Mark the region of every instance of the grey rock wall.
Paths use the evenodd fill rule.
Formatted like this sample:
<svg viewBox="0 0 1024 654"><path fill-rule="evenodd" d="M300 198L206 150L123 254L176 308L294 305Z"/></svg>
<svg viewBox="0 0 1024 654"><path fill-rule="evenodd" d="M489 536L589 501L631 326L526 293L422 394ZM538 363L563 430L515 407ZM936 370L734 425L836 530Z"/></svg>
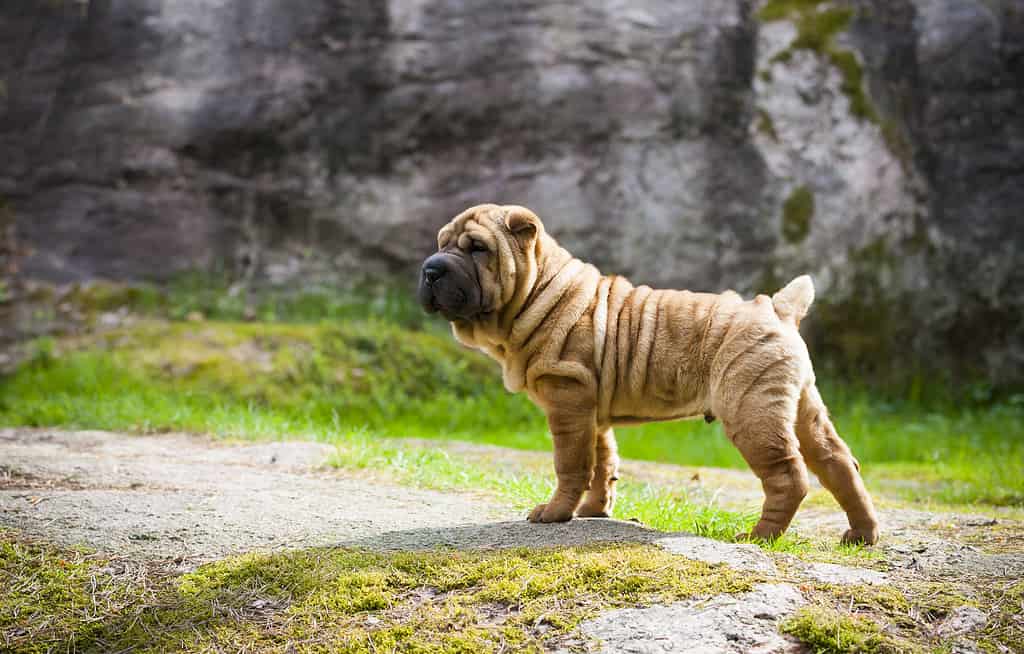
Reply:
<svg viewBox="0 0 1024 654"><path fill-rule="evenodd" d="M770 291L799 272L814 274L820 298L808 327L816 349L840 359L906 365L926 361L964 375L982 372L997 381L1021 380L1024 362L1021 206L1024 200L1024 0L839 0L771 19L763 3L744 0L569 1L363 0L6 0L0 8L0 188L34 254L22 264L26 274L63 281L99 277L163 279L185 269L217 267L282 280L357 274L408 273L431 248L436 229L461 208L480 201L519 202L537 209L555 235L579 255L640 282L712 290ZM802 47L808 15L848 10L847 20L814 47Z"/></svg>

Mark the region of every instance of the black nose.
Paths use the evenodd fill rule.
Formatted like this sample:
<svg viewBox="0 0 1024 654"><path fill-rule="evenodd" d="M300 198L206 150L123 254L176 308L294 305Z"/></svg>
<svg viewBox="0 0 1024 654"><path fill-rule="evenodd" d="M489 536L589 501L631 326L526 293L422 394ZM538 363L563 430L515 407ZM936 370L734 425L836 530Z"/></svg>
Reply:
<svg viewBox="0 0 1024 654"><path fill-rule="evenodd" d="M440 261L428 261L423 267L422 271L423 277L427 284L433 284L445 274L446 270L445 266Z"/></svg>

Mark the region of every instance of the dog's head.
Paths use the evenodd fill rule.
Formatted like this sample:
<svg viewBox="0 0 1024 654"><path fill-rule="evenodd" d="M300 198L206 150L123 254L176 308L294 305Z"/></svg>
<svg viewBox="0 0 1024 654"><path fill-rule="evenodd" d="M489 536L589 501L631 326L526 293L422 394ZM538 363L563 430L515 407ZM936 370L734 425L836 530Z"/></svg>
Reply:
<svg viewBox="0 0 1024 654"><path fill-rule="evenodd" d="M429 312L439 311L447 320L457 323L479 321L501 310L510 303L522 300L532 287L536 279L540 249L544 228L539 218L530 210L520 206L485 204L469 208L450 221L438 232L438 252L425 260L421 270L418 293L420 303Z"/></svg>

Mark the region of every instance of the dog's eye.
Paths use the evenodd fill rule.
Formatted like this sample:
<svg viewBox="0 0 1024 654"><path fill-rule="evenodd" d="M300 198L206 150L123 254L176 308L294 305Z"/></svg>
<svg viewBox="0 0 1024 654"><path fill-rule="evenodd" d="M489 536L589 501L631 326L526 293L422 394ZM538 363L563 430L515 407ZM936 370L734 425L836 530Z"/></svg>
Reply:
<svg viewBox="0 0 1024 654"><path fill-rule="evenodd" d="M477 240L473 240L470 244L470 248L469 249L471 253L478 253L487 252L488 250L487 246L482 242Z"/></svg>

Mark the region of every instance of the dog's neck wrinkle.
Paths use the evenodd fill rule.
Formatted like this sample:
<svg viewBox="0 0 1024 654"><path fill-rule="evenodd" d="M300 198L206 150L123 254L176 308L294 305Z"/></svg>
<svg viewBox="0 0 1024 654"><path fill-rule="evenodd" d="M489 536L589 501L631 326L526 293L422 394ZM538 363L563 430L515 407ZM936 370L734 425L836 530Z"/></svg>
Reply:
<svg viewBox="0 0 1024 654"><path fill-rule="evenodd" d="M558 357L568 334L568 323L575 323L592 302L600 277L596 269L573 256L551 239L544 239L541 258L536 261L536 273L531 284L526 280L523 287L517 287L514 297L524 297L522 301L504 307L489 320L465 326L466 331L457 330L456 335L465 344L480 349L502 364L504 381L507 389L513 392L522 391L527 382L527 368L536 357ZM567 311L566 329L561 329L551 338L538 340L534 338L537 328L559 309ZM547 354L541 355L540 349L546 350Z"/></svg>
<svg viewBox="0 0 1024 654"><path fill-rule="evenodd" d="M512 293L513 298L522 297L521 301L507 305L498 312L497 320L490 327L488 336L495 342L508 343L517 321L542 295L559 272L575 258L544 233L544 256L536 262L537 272L530 289L525 291L518 287ZM516 283L526 284L531 281L519 278Z"/></svg>
<svg viewBox="0 0 1024 654"><path fill-rule="evenodd" d="M520 310L520 314L537 300L548 288L550 284L563 270L567 266L577 259L567 250L558 245L555 241L545 234L544 253L543 259L538 262L538 269L537 280L524 305L523 309Z"/></svg>
<svg viewBox="0 0 1024 654"><path fill-rule="evenodd" d="M516 310L512 319L509 323L509 332L505 337L510 337L519 321L534 305L543 300L548 292L563 293L565 288L552 288L551 284L567 266L577 260L566 250L558 245L551 239L545 245L545 256L538 264L538 273L532 289L527 293L524 301ZM551 310L555 309L553 304Z"/></svg>

